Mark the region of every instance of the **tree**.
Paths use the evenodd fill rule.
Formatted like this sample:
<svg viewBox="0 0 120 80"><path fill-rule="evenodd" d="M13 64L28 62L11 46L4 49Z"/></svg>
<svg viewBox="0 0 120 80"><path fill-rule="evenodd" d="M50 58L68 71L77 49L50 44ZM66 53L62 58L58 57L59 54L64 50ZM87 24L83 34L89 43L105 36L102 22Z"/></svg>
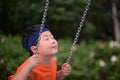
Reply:
<svg viewBox="0 0 120 80"><path fill-rule="evenodd" d="M114 30L115 40L118 42L120 39L120 27L119 29L120 24L117 18L117 10L116 3L114 2L112 2L112 10L113 20L113 24Z"/></svg>

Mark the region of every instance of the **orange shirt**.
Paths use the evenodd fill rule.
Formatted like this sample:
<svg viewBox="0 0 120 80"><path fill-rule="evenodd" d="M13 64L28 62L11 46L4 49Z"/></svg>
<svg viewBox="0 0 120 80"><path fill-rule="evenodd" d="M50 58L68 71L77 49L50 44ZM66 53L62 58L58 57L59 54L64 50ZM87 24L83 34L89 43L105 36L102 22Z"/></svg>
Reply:
<svg viewBox="0 0 120 80"><path fill-rule="evenodd" d="M32 80L56 80L56 74L57 68L56 63L52 57L51 59L51 64L49 66L45 66L42 64L41 64L34 69L32 73ZM16 75L21 69L22 71L22 69L24 66L26 62L26 61L19 67L18 68L16 72ZM15 76L13 75L11 76L10 77L9 75L8 80L13 80L11 79Z"/></svg>

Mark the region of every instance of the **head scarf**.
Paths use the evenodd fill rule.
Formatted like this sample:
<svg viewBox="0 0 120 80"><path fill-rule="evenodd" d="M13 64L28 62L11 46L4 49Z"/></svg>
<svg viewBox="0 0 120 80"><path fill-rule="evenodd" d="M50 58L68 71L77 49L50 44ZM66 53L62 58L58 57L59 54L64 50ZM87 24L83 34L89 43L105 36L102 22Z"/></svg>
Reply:
<svg viewBox="0 0 120 80"><path fill-rule="evenodd" d="M49 30L48 28L43 28L41 32L39 31L41 30L36 30L33 34L29 39L27 42L27 50L30 51L30 48L37 39L38 39L39 35L42 35L38 33L42 33L46 31L50 31Z"/></svg>

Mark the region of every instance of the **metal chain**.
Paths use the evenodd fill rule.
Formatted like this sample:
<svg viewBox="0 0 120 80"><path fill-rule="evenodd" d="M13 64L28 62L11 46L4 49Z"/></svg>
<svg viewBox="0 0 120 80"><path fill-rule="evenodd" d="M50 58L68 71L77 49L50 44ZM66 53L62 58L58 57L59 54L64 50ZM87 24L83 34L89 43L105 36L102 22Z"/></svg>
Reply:
<svg viewBox="0 0 120 80"><path fill-rule="evenodd" d="M46 18L48 9L49 4L49 0L46 0L46 4L44 10L43 16L41 22L42 22L40 27L39 36L38 38L36 48L37 46L35 54L39 53L38 52L39 43L40 39L40 36L42 32L42 30L44 27L44 23L46 22Z"/></svg>
<svg viewBox="0 0 120 80"><path fill-rule="evenodd" d="M90 3L91 5L91 0L88 0L88 2L82 17L81 20L80 24L79 25L78 32L76 34L76 38L75 36L74 41L71 48L68 59L67 58L67 63L70 63L70 60L72 56L73 50L74 45L75 47L77 40L78 42L78 38L80 34L79 34L81 30L82 25L83 27L83 23L85 20L85 18L89 9ZM40 37L43 27L44 29L44 24L46 21L46 19L45 19L47 15L48 8L49 2L49 0L46 0L46 4L44 10L43 16L42 19L41 28L39 33L39 37L38 38L36 48L37 46L35 54L39 53L38 52L38 49L39 45ZM30 73L30 80L32 80L32 70Z"/></svg>
<svg viewBox="0 0 120 80"><path fill-rule="evenodd" d="M89 9L91 2L91 0L88 0L87 4L85 8L85 11L83 13L83 17L82 15L81 22L79 24L78 30L76 34L72 45L70 51L68 58L66 62L69 63L70 63L70 61L72 57L73 49L75 46L78 40L79 34L80 36L81 29L83 25L83 23L85 20L85 18Z"/></svg>
<svg viewBox="0 0 120 80"><path fill-rule="evenodd" d="M39 36L37 42L35 54L38 54L38 49L40 40L40 36L42 32L42 30L44 27L44 23L46 22L46 18L48 9L49 4L49 0L46 0L46 4L44 9L43 16L41 22L42 22L40 26ZM28 80L32 80L32 72L34 71L31 71L30 74L30 79Z"/></svg>

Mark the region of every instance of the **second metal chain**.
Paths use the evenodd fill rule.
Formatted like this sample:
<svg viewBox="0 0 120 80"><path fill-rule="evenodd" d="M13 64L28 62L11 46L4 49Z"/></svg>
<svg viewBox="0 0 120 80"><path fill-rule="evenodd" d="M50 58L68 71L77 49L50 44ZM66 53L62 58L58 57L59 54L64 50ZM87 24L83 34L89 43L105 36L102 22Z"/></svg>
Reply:
<svg viewBox="0 0 120 80"><path fill-rule="evenodd" d="M83 25L83 23L85 20L85 18L89 9L91 2L91 0L88 0L87 4L85 8L85 10L81 19L81 22L79 24L78 30L76 34L72 45L71 48L68 58L66 62L69 63L70 63L71 58L72 56L74 46L75 48L76 43L78 40L79 34L80 36L81 29Z"/></svg>

